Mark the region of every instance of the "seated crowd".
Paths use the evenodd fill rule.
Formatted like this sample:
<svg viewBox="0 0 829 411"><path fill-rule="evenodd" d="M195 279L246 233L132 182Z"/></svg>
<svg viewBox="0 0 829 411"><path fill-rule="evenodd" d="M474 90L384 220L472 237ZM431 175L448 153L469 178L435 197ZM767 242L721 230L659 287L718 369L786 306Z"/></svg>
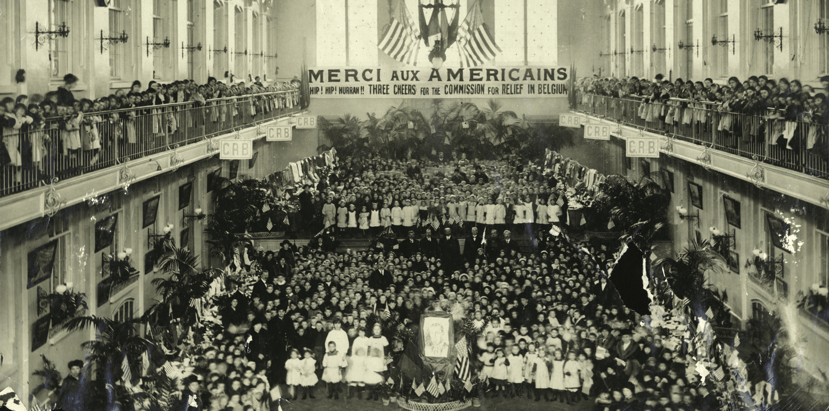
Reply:
<svg viewBox="0 0 829 411"><path fill-rule="evenodd" d="M277 253L251 247L229 267L231 281L215 283L201 320L179 341L160 338L188 375L179 383L181 406L176 409L265 410L280 398L298 399L315 398L324 382L328 399L376 399L389 395L382 388L390 379L402 397L411 400L430 395L416 390L406 372L406 342L399 336L418 327L421 314L428 310L461 311L470 321L479 339L470 342L470 365L481 382L471 394L487 402L493 397L515 397L572 404L589 399L597 410L714 410L718 400L701 381L684 346L664 343L670 331L643 323L639 315L625 307L607 273L614 267L618 245L577 241L548 221L538 226L536 220L512 221L511 226L525 245L519 246L500 220L488 221L488 206L501 200L515 208L519 202L504 198L514 193L523 206L558 194L568 183L562 173L542 172L542 167L497 163L474 175L475 185L460 175L468 165L457 163L454 176L425 173L412 163L404 171L399 163L372 158L337 167L327 176L322 176L325 205L314 205L309 224L321 224L329 231L323 239L298 248L285 240ZM332 204L334 197L363 206L423 197L428 224L402 226L407 239L381 235L366 251L335 252L335 233L326 227L338 222L321 208ZM430 208L443 209L441 194L448 207L454 194L476 204L467 213L485 202L483 222L440 210L438 218ZM394 220L376 233L395 229ZM461 245L456 230L466 230Z"/></svg>
<svg viewBox="0 0 829 411"><path fill-rule="evenodd" d="M243 118L255 118L258 114L298 105L296 93L289 95L261 95L267 93L298 90L300 80L266 85L257 78L248 84L241 82L227 84L211 77L206 84L197 84L191 80L175 81L167 84L151 81L144 90L141 81L134 81L129 90L119 89L112 94L94 99L76 98L72 90L81 82L76 75L68 74L64 77L64 85L43 95L8 97L0 100L0 122L3 143L0 148L0 189L22 184L22 171L33 174L26 181L48 182L56 170L59 177L67 177L91 168L99 161L100 152L118 147L111 160L126 160L128 156L162 149L168 143L162 138L166 133L173 135L182 128L202 127L209 123L238 122L243 109L250 113ZM194 108L206 107L209 111L191 111L189 106L168 106L157 110L150 107L183 102L192 102ZM220 99L256 95L247 99L236 99L226 104ZM178 144L181 139L172 139Z"/></svg>
<svg viewBox="0 0 829 411"><path fill-rule="evenodd" d="M600 78L596 76L581 79L578 88L582 95L582 103L592 105L601 101L589 97L592 95L631 99L641 102L637 107L624 104L618 106L617 115L640 118L667 133L687 134L687 127L696 127L695 132L701 134L716 131L723 139L715 142L736 148L738 138L744 143L766 143L790 150L802 147L817 153L825 159L829 155L827 133L829 126L829 111L827 106L829 93L829 76L820 77L822 89L814 89L798 80L772 79L764 75L750 77L742 81L736 77L730 77L725 84L718 84L708 77L702 81L678 78L670 82L660 74L653 80L634 77L618 78Z"/></svg>

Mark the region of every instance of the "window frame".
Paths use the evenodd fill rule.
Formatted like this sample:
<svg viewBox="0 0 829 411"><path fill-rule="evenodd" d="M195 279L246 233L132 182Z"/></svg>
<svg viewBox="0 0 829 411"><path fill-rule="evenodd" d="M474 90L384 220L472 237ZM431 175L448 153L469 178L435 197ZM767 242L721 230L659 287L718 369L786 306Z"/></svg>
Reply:
<svg viewBox="0 0 829 411"><path fill-rule="evenodd" d="M58 37L47 40L49 56L49 78L51 82L60 82L65 74L72 72L72 54L70 48L69 38ZM68 2L61 0L48 0L47 6L48 22L48 30L56 30L57 26L63 23L72 29L73 23L71 16L72 11L68 7ZM58 16L58 8L62 9L62 15ZM58 66L57 63L65 60L64 64ZM60 56L61 53L65 55L62 59Z"/></svg>
<svg viewBox="0 0 829 411"><path fill-rule="evenodd" d="M122 323L131 320L135 318L136 311L135 306L135 298L128 298L121 302L121 303L116 310L113 310L112 315L112 319L117 322ZM133 329L131 334L136 335L137 330ZM125 310L129 307L129 311Z"/></svg>
<svg viewBox="0 0 829 411"><path fill-rule="evenodd" d="M719 41L730 41L728 19L729 14L728 5L728 0L715 0L719 2L720 8L716 17L716 26L715 31ZM717 45L721 49L716 51L718 72L718 77L725 78L729 76L729 51L735 46L728 44L725 46Z"/></svg>
<svg viewBox="0 0 829 411"><path fill-rule="evenodd" d="M829 74L829 36L825 35L818 35L818 65L817 70L820 75L821 76ZM819 0L817 4L818 10L818 19L826 25L829 25L829 0ZM808 28L810 22L806 21Z"/></svg>
<svg viewBox="0 0 829 411"><path fill-rule="evenodd" d="M108 8L109 32L109 37L118 37L122 31L126 33L130 40L136 41L136 37L133 32L133 25L130 20L130 16L127 15L127 10L132 10L131 3L132 0L112 0ZM116 43L111 43L106 47L109 52L110 78L111 81L117 81L130 78L130 73L126 71L131 66L132 56L129 50L128 44ZM113 24L115 22L119 23L117 25ZM130 3L125 6L128 1Z"/></svg>
<svg viewBox="0 0 829 411"><path fill-rule="evenodd" d="M817 273L818 277L816 282L822 287L826 287L829 286L829 233L815 228L815 236L818 238L817 245L818 250L816 250L818 255L817 262L818 268Z"/></svg>

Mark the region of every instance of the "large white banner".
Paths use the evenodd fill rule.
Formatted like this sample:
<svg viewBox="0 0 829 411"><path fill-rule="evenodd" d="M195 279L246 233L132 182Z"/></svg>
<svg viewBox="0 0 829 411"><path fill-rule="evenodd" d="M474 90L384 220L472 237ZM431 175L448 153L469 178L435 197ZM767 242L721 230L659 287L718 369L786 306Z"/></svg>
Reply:
<svg viewBox="0 0 829 411"><path fill-rule="evenodd" d="M566 97L568 92L569 68L550 66L546 67L459 68L409 68L401 69L370 67L357 68L353 67L315 68L308 69L311 95L317 98L387 98L392 97L421 98L467 98L472 97L495 98L537 98Z"/></svg>

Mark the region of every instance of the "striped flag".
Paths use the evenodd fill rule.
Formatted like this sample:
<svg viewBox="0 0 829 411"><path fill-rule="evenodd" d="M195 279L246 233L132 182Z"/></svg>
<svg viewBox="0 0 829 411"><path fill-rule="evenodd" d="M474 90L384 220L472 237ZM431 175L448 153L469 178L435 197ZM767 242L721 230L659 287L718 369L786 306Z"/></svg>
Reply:
<svg viewBox="0 0 829 411"><path fill-rule="evenodd" d="M468 349L467 344L466 337L464 336L457 342L455 346L458 357L464 357L468 356Z"/></svg>
<svg viewBox="0 0 829 411"><path fill-rule="evenodd" d="M458 40L462 66L469 67L475 67L483 64L492 59L501 52L483 19L482 5L479 0L470 10L459 29Z"/></svg>
<svg viewBox="0 0 829 411"><path fill-rule="evenodd" d="M123 355L122 366L122 370L123 372L122 377L122 381L123 381L127 382L132 380L132 378L130 366L128 360L127 355Z"/></svg>
<svg viewBox="0 0 829 411"><path fill-rule="evenodd" d="M725 376L725 374L722 367L720 365L712 374L712 375L716 380L721 381L722 381Z"/></svg>
<svg viewBox="0 0 829 411"><path fill-rule="evenodd" d="M439 385L434 375L430 382L426 390L435 397L438 397L440 393Z"/></svg>
<svg viewBox="0 0 829 411"><path fill-rule="evenodd" d="M458 356L456 361L455 370L454 368L455 373L461 381L467 381L470 377L469 356Z"/></svg>
<svg viewBox="0 0 829 411"><path fill-rule="evenodd" d="M419 30L413 21L403 1L404 0L396 0L396 6L392 13L389 26L378 47L388 55L399 62L411 65L416 65L416 59L419 48Z"/></svg>

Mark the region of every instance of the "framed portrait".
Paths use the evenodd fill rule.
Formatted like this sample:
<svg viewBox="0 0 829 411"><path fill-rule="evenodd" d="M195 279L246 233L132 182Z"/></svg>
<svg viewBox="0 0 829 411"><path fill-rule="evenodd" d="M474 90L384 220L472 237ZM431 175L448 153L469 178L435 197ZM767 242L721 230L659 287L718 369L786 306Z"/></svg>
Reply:
<svg viewBox="0 0 829 411"><path fill-rule="evenodd" d="M670 171L665 169L660 170L662 180L664 185L664 188L673 194L674 192L674 173Z"/></svg>
<svg viewBox="0 0 829 411"><path fill-rule="evenodd" d="M642 176L643 177L651 178L651 166L650 162L646 159L640 159L640 165Z"/></svg>
<svg viewBox="0 0 829 411"><path fill-rule="evenodd" d="M112 245L113 243L117 225L117 214L113 214L99 221L95 225L95 253L96 253Z"/></svg>
<svg viewBox="0 0 829 411"><path fill-rule="evenodd" d="M728 224L739 229L741 226L741 215L740 202L737 201L727 196L723 196L724 205L726 218Z"/></svg>
<svg viewBox="0 0 829 411"><path fill-rule="evenodd" d="M231 180L237 179L240 162L240 160L231 160L230 162L229 177L227 177Z"/></svg>
<svg viewBox="0 0 829 411"><path fill-rule="evenodd" d="M740 261L739 254L733 250L729 251L729 255L727 263L730 270L735 274L739 274L740 270Z"/></svg>
<svg viewBox="0 0 829 411"><path fill-rule="evenodd" d="M255 152L254 152L252 157L249 161L248 168L250 169L254 168L255 165L258 158L258 156L259 152L257 151Z"/></svg>
<svg viewBox="0 0 829 411"><path fill-rule="evenodd" d="M425 313L421 319L421 326L420 331L421 335L422 353L423 357L435 359L449 359L454 353L454 333L452 317L449 313L437 311Z"/></svg>
<svg viewBox="0 0 829 411"><path fill-rule="evenodd" d="M211 172L210 171L207 175L207 192L210 192L214 190L216 183L221 172L221 167L220 167Z"/></svg>
<svg viewBox="0 0 829 411"><path fill-rule="evenodd" d="M160 200L160 195L158 195L145 201L143 204L143 215L142 222L143 220L142 228L146 228L156 223L158 209Z"/></svg>
<svg viewBox="0 0 829 411"><path fill-rule="evenodd" d="M699 209L703 209L703 195L702 186L693 182L688 181L688 186L690 202L693 206Z"/></svg>
<svg viewBox="0 0 829 411"><path fill-rule="evenodd" d="M782 238L789 229L788 225L781 219L777 217L770 213L767 213L767 221L768 227L770 234L771 242L775 247L784 251L788 253L789 251L784 248L782 242Z"/></svg>
<svg viewBox="0 0 829 411"><path fill-rule="evenodd" d="M191 199L192 188L193 186L192 182L188 182L183 184L179 187L179 203L178 210L182 210L190 205Z"/></svg>
<svg viewBox="0 0 829 411"><path fill-rule="evenodd" d="M28 284L27 288L31 288L36 285L51 277L53 272L56 253L58 245L57 239L35 249L28 253Z"/></svg>
<svg viewBox="0 0 829 411"><path fill-rule="evenodd" d="M47 315L39 319L33 324L32 328L32 332L31 349L33 352L44 345L45 345L48 340L50 326L51 320L51 316Z"/></svg>

